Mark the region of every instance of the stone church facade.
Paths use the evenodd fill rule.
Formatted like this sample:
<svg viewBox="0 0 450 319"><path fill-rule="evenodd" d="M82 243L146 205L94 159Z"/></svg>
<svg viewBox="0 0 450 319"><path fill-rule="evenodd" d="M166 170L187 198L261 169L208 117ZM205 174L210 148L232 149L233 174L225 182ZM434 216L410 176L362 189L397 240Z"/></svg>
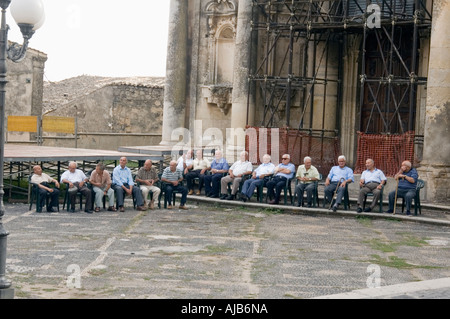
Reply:
<svg viewBox="0 0 450 319"><path fill-rule="evenodd" d="M237 152L249 147L249 140L243 132L248 128L295 131L300 137L318 137L323 148L327 139L334 141L338 151L347 156L349 166L355 167L362 156L369 154L361 145L372 136L379 136L395 144L395 136L411 136L412 161L427 184L423 193L427 200L445 201L450 199L450 192L447 185L450 180L449 101L449 36L447 30L449 26L450 4L443 0L414 0L372 1L373 7L360 0L314 2L304 1L222 0L171 0L169 36L161 145L187 144L193 147L212 145L222 146L228 158L235 161ZM394 148L379 149L380 163ZM401 144L394 153L404 154Z"/></svg>

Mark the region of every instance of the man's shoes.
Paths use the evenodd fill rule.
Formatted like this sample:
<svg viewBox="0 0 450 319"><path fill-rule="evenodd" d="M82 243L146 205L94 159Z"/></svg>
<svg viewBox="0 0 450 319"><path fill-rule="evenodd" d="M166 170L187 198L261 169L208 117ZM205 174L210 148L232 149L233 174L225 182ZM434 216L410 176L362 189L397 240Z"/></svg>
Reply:
<svg viewBox="0 0 450 319"><path fill-rule="evenodd" d="M370 212L373 210L369 207L367 208L366 209L365 207L364 212Z"/></svg>
<svg viewBox="0 0 450 319"><path fill-rule="evenodd" d="M393 212L393 210L388 209L390 210L383 212L385 213L392 214Z"/></svg>
<svg viewBox="0 0 450 319"><path fill-rule="evenodd" d="M148 209L144 206L138 206L136 209L139 211L145 211Z"/></svg>
<svg viewBox="0 0 450 319"><path fill-rule="evenodd" d="M278 204L278 201L274 199L274 200L269 201L269 204L273 205L274 204Z"/></svg>
<svg viewBox="0 0 450 319"><path fill-rule="evenodd" d="M125 212L125 210L123 206L119 206L119 211L121 212Z"/></svg>
<svg viewBox="0 0 450 319"><path fill-rule="evenodd" d="M202 193L200 191L196 191L195 193L196 195L200 195Z"/></svg>
<svg viewBox="0 0 450 319"><path fill-rule="evenodd" d="M172 205L167 205L167 209L172 209L173 208Z"/></svg>
<svg viewBox="0 0 450 319"><path fill-rule="evenodd" d="M180 204L179 209L188 210L188 207L184 205L182 207Z"/></svg>
<svg viewBox="0 0 450 319"><path fill-rule="evenodd" d="M152 200L149 204L148 208L151 210L154 210L154 200Z"/></svg>
<svg viewBox="0 0 450 319"><path fill-rule="evenodd" d="M88 209L84 211L89 214L93 214L93 210L92 209Z"/></svg>
<svg viewBox="0 0 450 319"><path fill-rule="evenodd" d="M409 211L407 211L406 214L407 216L411 216L411 212Z"/></svg>
<svg viewBox="0 0 450 319"><path fill-rule="evenodd" d="M363 211L361 207L358 207L357 209L357 213L362 213L362 211Z"/></svg>
<svg viewBox="0 0 450 319"><path fill-rule="evenodd" d="M193 190L189 190L188 195L193 195L194 193L194 191Z"/></svg>
<svg viewBox="0 0 450 319"><path fill-rule="evenodd" d="M302 202L298 202L296 206L297 207L302 207L303 205L303 203Z"/></svg>
<svg viewBox="0 0 450 319"><path fill-rule="evenodd" d="M225 194L221 194L220 197L221 200L225 200L227 197L227 195Z"/></svg>
<svg viewBox="0 0 450 319"><path fill-rule="evenodd" d="M332 206L333 213L334 212L336 212L338 208L338 204L337 206L336 204Z"/></svg>
<svg viewBox="0 0 450 319"><path fill-rule="evenodd" d="M108 209L108 211L117 211L117 210L114 206L110 206Z"/></svg>
<svg viewBox="0 0 450 319"><path fill-rule="evenodd" d="M100 210L100 207L96 207L94 211L95 212L97 213L100 212L101 208Z"/></svg>
<svg viewBox="0 0 450 319"><path fill-rule="evenodd" d="M240 200L244 202L247 202L248 197L244 194L241 194L240 196Z"/></svg>
<svg viewBox="0 0 450 319"><path fill-rule="evenodd" d="M210 198L219 198L219 195L217 194L211 194Z"/></svg>
<svg viewBox="0 0 450 319"><path fill-rule="evenodd" d="M70 207L72 208L68 209L68 212L71 213L75 213L75 208L74 207Z"/></svg>
<svg viewBox="0 0 450 319"><path fill-rule="evenodd" d="M226 197L226 200L234 200L235 199L235 195L230 195Z"/></svg>
<svg viewBox="0 0 450 319"><path fill-rule="evenodd" d="M58 212L54 209L52 208L54 207L49 207L47 210L48 213L53 213Z"/></svg>
<svg viewBox="0 0 450 319"><path fill-rule="evenodd" d="M307 205L307 208L311 208L312 206L311 202L310 204L309 202Z"/></svg>

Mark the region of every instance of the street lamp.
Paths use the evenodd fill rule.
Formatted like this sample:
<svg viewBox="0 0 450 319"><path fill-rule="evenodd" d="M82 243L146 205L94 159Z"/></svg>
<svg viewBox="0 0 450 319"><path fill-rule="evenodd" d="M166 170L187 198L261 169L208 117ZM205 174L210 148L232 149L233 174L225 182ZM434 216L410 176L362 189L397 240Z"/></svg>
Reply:
<svg viewBox="0 0 450 319"><path fill-rule="evenodd" d="M5 100L7 79L6 81L7 71L6 60L7 58L15 62L19 62L24 59L28 46L29 39L31 38L37 28L43 24L44 14L43 4L41 0L0 0L1 14L0 43L0 298L3 296L9 297L7 293L3 293L7 290L11 293L10 289L12 282L6 279L6 259L7 237L10 234L4 229L2 220L5 212L3 203L4 191L3 179L4 177L4 148L5 126ZM23 42L22 46L15 44L8 46L8 33L9 27L6 23L6 10L11 3L11 14L21 30L23 37Z"/></svg>

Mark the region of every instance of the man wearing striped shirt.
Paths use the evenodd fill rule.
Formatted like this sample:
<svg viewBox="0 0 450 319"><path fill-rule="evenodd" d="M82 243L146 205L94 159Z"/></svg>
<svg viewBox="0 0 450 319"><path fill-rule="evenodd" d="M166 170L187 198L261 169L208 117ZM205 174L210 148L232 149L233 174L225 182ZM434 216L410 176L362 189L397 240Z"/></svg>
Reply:
<svg viewBox="0 0 450 319"><path fill-rule="evenodd" d="M181 184L183 180L183 172L177 168L177 161L171 161L169 166L163 172L161 179L162 182L166 183L165 190L165 198L168 204L167 208L172 210L172 197L173 191L181 192L182 196L179 208L182 209L187 210L186 202L187 198L188 189Z"/></svg>

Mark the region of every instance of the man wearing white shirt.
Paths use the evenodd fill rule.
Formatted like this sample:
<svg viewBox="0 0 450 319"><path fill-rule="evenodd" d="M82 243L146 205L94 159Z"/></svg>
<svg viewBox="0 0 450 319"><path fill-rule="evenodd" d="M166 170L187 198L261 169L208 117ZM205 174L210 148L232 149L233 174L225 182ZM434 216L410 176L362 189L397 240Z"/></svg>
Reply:
<svg viewBox="0 0 450 319"><path fill-rule="evenodd" d="M35 212L41 212L42 208L46 201L47 196L51 196L51 201L49 205L47 205L47 212L51 213L57 211L58 207L59 189L60 185L57 180L54 179L45 173L42 172L42 168L38 165L37 165L32 168L34 173L31 179L31 183L38 186L38 190L40 197L40 203L36 203L37 208ZM55 183L56 188L50 187L49 183Z"/></svg>
<svg viewBox="0 0 450 319"><path fill-rule="evenodd" d="M185 177L189 191L188 195L194 194L194 179L199 177L199 187L197 191L196 190L196 195L200 195L202 188L204 184L204 179L206 171L210 169L210 164L208 160L203 157L203 150L199 149L196 153L196 157L192 163L192 168L185 176Z"/></svg>
<svg viewBox="0 0 450 319"><path fill-rule="evenodd" d="M269 176L274 174L275 169L275 165L269 161L271 161L271 156L266 153L263 157L263 163L252 173L252 177L244 182L241 193L241 200L245 202L251 198L255 189L262 184L263 186L268 180Z"/></svg>
<svg viewBox="0 0 450 319"><path fill-rule="evenodd" d="M251 174L253 169L252 163L248 162L248 154L245 150L240 153L240 160L234 163L228 171L229 175L222 177L221 182L221 195L220 199L224 199L231 200L235 199L236 194L238 190L240 183L244 175ZM231 195L227 196L228 183L232 183L232 188Z"/></svg>
<svg viewBox="0 0 450 319"><path fill-rule="evenodd" d="M193 167L193 154L192 150L188 150L187 152L180 157L177 161L177 169L180 169L183 173L184 175L188 173Z"/></svg>
<svg viewBox="0 0 450 319"><path fill-rule="evenodd" d="M62 174L61 179L60 179L62 183L66 183L68 186L70 209L69 208L69 203L67 207L68 211L72 213L75 212L75 204L76 196L78 191L82 193L85 198L85 212L92 214L93 213L92 206L92 194L91 190L87 187L85 183L89 181L83 171L77 169L77 162L70 162L68 170Z"/></svg>
<svg viewBox="0 0 450 319"><path fill-rule="evenodd" d="M359 213L363 212L361 206L367 193L373 192L373 200L370 206L365 209L364 212L371 212L374 208L380 198L381 190L387 179L382 171L376 168L373 159L366 159L366 170L362 174L360 180L360 191L357 204L357 212Z"/></svg>

